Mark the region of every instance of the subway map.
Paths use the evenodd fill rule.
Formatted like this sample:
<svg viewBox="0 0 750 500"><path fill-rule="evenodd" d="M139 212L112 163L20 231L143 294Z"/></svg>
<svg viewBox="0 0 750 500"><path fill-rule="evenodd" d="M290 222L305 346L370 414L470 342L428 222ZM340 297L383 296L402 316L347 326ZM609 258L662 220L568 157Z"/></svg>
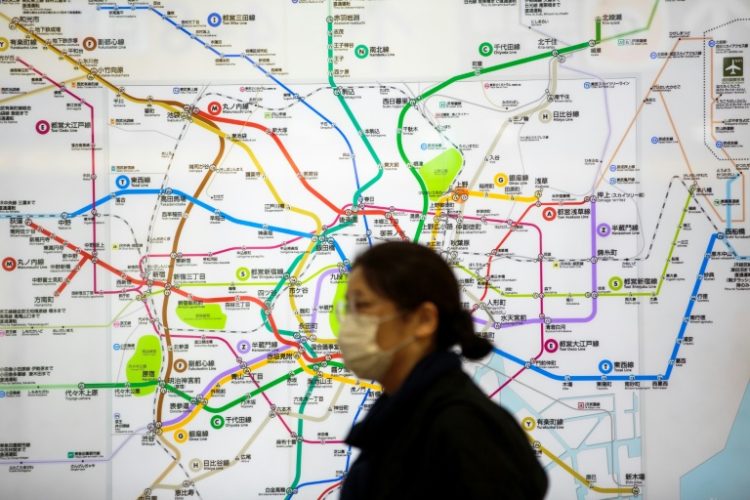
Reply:
<svg viewBox="0 0 750 500"><path fill-rule="evenodd" d="M357 451L343 442L351 425L362 418L382 391L375 381L358 380L341 361L334 305L344 296L350 265L361 251L384 240L407 239L431 246L452 265L478 332L495 345L489 357L464 366L484 392L516 417L550 477L549 499L654 498L746 498L750 482L745 470L750 439L750 344L747 304L750 299L750 229L746 196L750 158L750 88L743 64L750 59L750 5L747 1L657 0L301 0L192 2L184 1L0 0L0 498L26 499L335 498Z"/></svg>

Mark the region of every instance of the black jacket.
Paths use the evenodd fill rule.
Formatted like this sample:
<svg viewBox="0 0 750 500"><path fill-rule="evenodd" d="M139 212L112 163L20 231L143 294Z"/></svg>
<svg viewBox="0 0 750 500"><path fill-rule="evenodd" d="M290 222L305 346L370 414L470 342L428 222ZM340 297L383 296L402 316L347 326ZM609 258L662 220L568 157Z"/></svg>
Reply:
<svg viewBox="0 0 750 500"><path fill-rule="evenodd" d="M460 358L453 352L439 351L431 354L419 362L398 391L391 395L381 395L361 422L353 426L345 442L360 449L361 453L346 476L341 493L341 500L443 498L452 499L542 499L546 491L547 478L533 451L525 432L509 413L491 401L462 370Z"/></svg>

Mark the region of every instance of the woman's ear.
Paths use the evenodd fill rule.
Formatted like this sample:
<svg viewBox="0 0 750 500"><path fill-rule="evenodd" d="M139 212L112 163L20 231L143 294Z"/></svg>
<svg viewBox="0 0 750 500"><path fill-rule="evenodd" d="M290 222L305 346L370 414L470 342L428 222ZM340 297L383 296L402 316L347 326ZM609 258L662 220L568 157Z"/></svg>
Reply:
<svg viewBox="0 0 750 500"><path fill-rule="evenodd" d="M424 302L414 311L411 322L414 322L412 331L414 336L419 339L428 339L432 338L437 330L439 322L439 315L437 307L433 302Z"/></svg>

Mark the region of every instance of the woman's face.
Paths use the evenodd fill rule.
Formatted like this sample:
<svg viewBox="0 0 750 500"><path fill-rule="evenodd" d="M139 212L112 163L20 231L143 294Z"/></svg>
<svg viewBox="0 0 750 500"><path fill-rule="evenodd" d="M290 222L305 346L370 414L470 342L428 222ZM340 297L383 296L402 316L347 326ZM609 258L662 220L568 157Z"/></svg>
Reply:
<svg viewBox="0 0 750 500"><path fill-rule="evenodd" d="M408 322L408 316L399 311L395 303L373 291L366 281L364 274L360 268L354 268L349 276L346 297L350 312L353 313L377 316L385 320L379 324L376 338L379 348L387 350L397 345L410 334L407 329Z"/></svg>

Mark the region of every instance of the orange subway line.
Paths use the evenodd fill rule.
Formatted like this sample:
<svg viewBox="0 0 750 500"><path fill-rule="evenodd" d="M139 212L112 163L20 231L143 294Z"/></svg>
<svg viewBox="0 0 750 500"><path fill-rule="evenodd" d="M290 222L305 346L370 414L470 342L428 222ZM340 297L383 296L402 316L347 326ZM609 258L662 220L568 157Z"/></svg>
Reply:
<svg viewBox="0 0 750 500"><path fill-rule="evenodd" d="M663 93L659 92L658 94L668 118L669 122L678 144L681 154L689 172L696 186L699 186L698 179L693 170L684 148L680 137ZM709 199L705 192L700 195L706 200L706 201L709 206L716 216L723 222L725 221L714 205Z"/></svg>
<svg viewBox="0 0 750 500"><path fill-rule="evenodd" d="M313 187L309 183L300 170L289 152L277 134L267 127L259 123L255 122L214 116L203 111L199 110L194 114L218 122L250 127L262 131L271 137L293 170L301 183L308 191L335 213L341 215L345 215L346 211L338 207ZM402 238L406 239L406 235L396 220L391 217L387 217L390 222ZM357 210L357 214L366 215L385 215L385 211L379 210L363 210Z"/></svg>
<svg viewBox="0 0 750 500"><path fill-rule="evenodd" d="M176 287L166 287L167 283L159 280L144 280L129 275L101 259L97 259L96 264L134 285L156 286L165 289L165 293L173 293L197 302L208 303L251 302L262 308L266 314L274 336L282 344L299 347L299 343L286 339L280 335L278 328L271 310L264 302L255 297L247 295L216 297L207 297L197 296ZM89 253L29 219L26 224L36 231L64 245L70 250L83 255L92 260L96 258ZM300 355L308 362L315 363L326 360L326 356L312 358L303 350ZM340 354L332 354L331 358L339 358Z"/></svg>

